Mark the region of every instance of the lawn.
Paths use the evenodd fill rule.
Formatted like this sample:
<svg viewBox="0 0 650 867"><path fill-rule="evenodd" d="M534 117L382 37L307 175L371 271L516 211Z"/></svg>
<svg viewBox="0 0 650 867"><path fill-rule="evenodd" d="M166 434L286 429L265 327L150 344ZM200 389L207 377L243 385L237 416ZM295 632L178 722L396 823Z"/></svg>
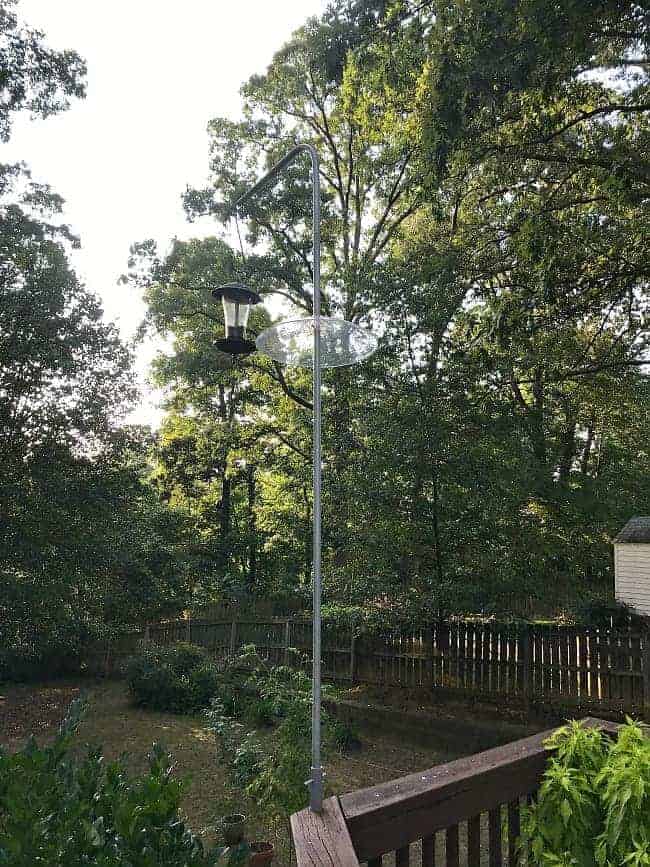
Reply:
<svg viewBox="0 0 650 867"><path fill-rule="evenodd" d="M0 743L11 750L16 749L32 731L39 739L46 739L55 731L70 701L80 694L86 694L89 700L88 713L80 731L82 741L94 745L101 744L108 759L127 754L130 767L138 771L145 765L147 752L154 741L162 742L173 753L178 774L189 782L182 807L192 828L210 842L215 840L215 825L217 818L233 808L222 770L216 761L213 737L205 727L200 716L187 717L141 710L131 705L125 684L118 681L85 681L23 686L7 686L0 693ZM361 731L361 749L344 755L335 754L327 766L327 787L330 792L341 793L374 784L457 757L459 752L446 752L410 744L403 734L378 734ZM245 802L239 808L249 816L249 834L259 839L268 839L272 833L253 803ZM273 837L278 853L275 864L288 864L288 837L282 829ZM273 737L272 730L262 730L261 737Z"/></svg>

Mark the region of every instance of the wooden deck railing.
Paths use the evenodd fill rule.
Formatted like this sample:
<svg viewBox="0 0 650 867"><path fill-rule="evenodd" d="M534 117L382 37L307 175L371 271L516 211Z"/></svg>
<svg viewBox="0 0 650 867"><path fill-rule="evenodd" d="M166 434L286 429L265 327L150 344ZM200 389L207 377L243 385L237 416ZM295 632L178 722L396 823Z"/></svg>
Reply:
<svg viewBox="0 0 650 867"><path fill-rule="evenodd" d="M305 809L290 818L298 867L354 867L365 861L369 867L421 865L427 867L476 867L484 864L495 867L525 864L525 854L518 851L521 808L538 789L549 755L544 744L553 731L547 732L369 788L329 799L320 817ZM615 735L618 725L598 719L587 719L586 723Z"/></svg>

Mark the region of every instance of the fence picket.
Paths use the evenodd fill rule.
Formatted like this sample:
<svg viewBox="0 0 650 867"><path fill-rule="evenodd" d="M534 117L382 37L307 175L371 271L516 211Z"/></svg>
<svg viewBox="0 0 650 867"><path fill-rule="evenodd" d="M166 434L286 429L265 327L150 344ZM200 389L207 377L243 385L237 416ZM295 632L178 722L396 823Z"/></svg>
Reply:
<svg viewBox="0 0 650 867"><path fill-rule="evenodd" d="M425 627L391 629L383 635L369 634L326 623L323 633L323 673L326 678L347 683L353 682L409 688L444 688L467 694L506 695L529 701L588 702L638 712L650 703L650 641L647 635L628 628L600 629L530 624L516 632L504 624L440 621ZM287 618L262 621L238 620L211 622L191 620L191 639L221 660L247 644L255 644L263 657L273 664L286 663L308 668L311 651L311 622ZM187 639L188 621L149 624L143 631L111 646L111 658L132 654L137 643L165 646ZM292 647L300 652L297 658L289 651ZM102 655L102 648L95 648L95 657Z"/></svg>

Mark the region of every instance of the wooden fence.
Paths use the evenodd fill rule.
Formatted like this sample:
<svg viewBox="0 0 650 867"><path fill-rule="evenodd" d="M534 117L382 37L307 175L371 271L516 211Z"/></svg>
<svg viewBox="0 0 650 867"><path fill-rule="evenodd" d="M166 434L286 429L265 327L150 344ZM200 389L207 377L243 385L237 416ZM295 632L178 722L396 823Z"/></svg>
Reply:
<svg viewBox="0 0 650 867"><path fill-rule="evenodd" d="M323 676L339 682L414 688L436 688L488 698L510 696L525 702L547 702L567 704L592 704L620 710L650 709L650 632L547 625L512 626L492 623L444 622L421 628L391 630L380 636L360 635L356 630L323 623ZM308 659L311 653L311 623L301 619L208 622L187 620L148 627L144 638L152 643L165 645L187 640L205 647L219 659L248 644L255 644L259 652L272 663L296 663L293 647Z"/></svg>

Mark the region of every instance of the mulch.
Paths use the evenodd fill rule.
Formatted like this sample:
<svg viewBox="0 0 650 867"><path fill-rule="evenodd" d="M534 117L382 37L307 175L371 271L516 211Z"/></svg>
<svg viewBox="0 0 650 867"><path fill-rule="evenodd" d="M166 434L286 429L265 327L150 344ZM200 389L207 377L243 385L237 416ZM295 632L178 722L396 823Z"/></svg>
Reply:
<svg viewBox="0 0 650 867"><path fill-rule="evenodd" d="M6 685L0 688L0 744L11 751L21 746L29 735L33 734L39 739L46 739L56 731L70 704L81 693L78 686L58 684L31 686L14 686Z"/></svg>

